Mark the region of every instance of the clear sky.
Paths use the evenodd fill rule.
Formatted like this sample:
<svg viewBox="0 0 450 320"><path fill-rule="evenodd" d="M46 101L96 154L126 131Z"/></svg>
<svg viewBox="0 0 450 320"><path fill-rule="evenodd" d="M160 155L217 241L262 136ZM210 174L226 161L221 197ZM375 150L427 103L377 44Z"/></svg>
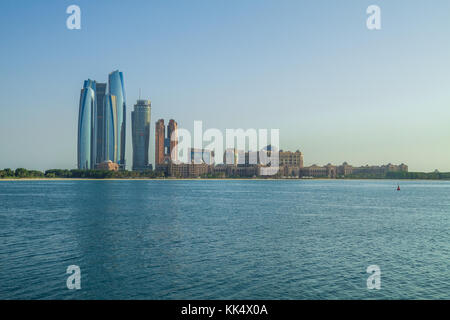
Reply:
<svg viewBox="0 0 450 320"><path fill-rule="evenodd" d="M177 120L180 127L192 129L194 120L202 120L205 128L279 128L281 149L302 150L306 165L349 162L354 165L396 163L406 162L412 171L450 170L450 0L389 0L316 0L312 1L291 0L196 0L134 1L92 0L48 1L6 0L0 2L0 167L40 169L76 167L76 137L79 96L83 81L88 78L106 83L108 73L117 69L123 71L127 96L127 164L132 163L130 113L141 89L143 98L152 99L152 124L160 118ZM366 9L371 3L381 7L382 30L370 31L366 28ZM66 9L71 3L81 7L81 30L68 30ZM151 133L154 140L154 125Z"/></svg>

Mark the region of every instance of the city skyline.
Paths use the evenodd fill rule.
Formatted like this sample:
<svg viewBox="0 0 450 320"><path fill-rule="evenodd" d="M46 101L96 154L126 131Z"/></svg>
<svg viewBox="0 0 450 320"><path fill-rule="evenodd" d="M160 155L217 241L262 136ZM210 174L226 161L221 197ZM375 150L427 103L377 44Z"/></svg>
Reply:
<svg viewBox="0 0 450 320"><path fill-rule="evenodd" d="M207 128L280 128L280 149L291 150L301 149L306 155L305 165L348 162L357 165L407 162L411 171L450 171L450 151L447 146L450 136L447 123L450 118L450 80L448 76L450 47L446 39L450 27L444 13L450 10L449 1L436 1L432 8L423 3L376 1L382 11L383 29L370 32L365 26L367 1L338 4L285 1L278 3L263 1L235 4L195 1L188 4L169 2L162 4L139 2L127 7L118 2L97 2L79 1L83 19L81 30L68 30L65 25L67 3L57 4L19 2L14 6L0 4L4 17L0 23L5 45L0 55L3 76L0 82L4 96L0 108L0 168L26 167L31 169L76 168L77 140L75 136L78 114L79 84L87 78L102 80L109 71L119 69L126 73L127 103L138 101L138 90L153 101L153 118L178 119L182 127L190 129L194 120L203 120ZM127 168L131 169L131 117L125 117L126 149ZM20 40L25 31L34 35L25 42ZM150 163L154 163L154 147L151 143ZM59 86L55 93L49 84L56 81ZM32 18L39 11L38 21Z"/></svg>
<svg viewBox="0 0 450 320"><path fill-rule="evenodd" d="M189 0L44 0L0 1L0 95L0 284L0 300L11 301L81 301L89 303L125 301L143 301L151 312L169 318L257 318L284 319L296 315L309 300L317 312L317 303L365 301L450 300L450 124L450 0Z"/></svg>

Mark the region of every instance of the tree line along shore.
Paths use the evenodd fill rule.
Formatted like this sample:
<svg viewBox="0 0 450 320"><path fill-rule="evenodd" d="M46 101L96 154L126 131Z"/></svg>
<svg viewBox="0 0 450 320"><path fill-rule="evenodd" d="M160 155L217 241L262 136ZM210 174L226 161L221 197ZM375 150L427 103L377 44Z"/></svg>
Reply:
<svg viewBox="0 0 450 320"><path fill-rule="evenodd" d="M168 178L164 172L152 170L142 171L129 171L125 170L121 171L94 170L64 169L52 169L44 171L32 170L28 170L24 168L18 168L14 170L10 169L0 170L0 179L50 179L55 178L62 179L66 178L75 179L79 178L82 179L146 179ZM450 172L443 173L435 171L430 173L422 172L388 172L384 174L354 174L343 177L337 177L337 179L394 179L401 180L405 179L418 180L450 180ZM198 177L199 178L224 179L228 178L233 179L240 178L244 178L248 179L250 177L230 176L226 176L218 174L205 174ZM266 177L256 177L259 179L271 179L275 178L284 179L280 177L264 176Z"/></svg>

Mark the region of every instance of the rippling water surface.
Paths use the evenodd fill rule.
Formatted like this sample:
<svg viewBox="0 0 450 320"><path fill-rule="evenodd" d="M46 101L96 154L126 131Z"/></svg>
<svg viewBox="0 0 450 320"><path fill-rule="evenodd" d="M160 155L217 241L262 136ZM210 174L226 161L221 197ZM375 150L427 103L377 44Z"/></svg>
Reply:
<svg viewBox="0 0 450 320"><path fill-rule="evenodd" d="M0 299L435 299L450 299L450 182L401 182L402 191L396 192L396 181L279 181L275 180L225 181L0 181ZM68 290L66 286L66 267L77 264L81 269L81 290ZM381 268L381 290L368 290L366 267L375 264Z"/></svg>

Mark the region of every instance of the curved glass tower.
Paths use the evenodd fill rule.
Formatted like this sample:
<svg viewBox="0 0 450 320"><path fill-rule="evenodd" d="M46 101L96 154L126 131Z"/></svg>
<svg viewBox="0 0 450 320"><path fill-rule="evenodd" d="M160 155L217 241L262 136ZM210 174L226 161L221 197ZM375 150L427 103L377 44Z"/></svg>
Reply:
<svg viewBox="0 0 450 320"><path fill-rule="evenodd" d="M125 169L125 159L126 129L126 99L124 87L123 73L117 70L110 73L108 78L109 86L109 96L115 96L116 101L117 119L117 147L118 157L117 162L121 168L121 169ZM112 161L112 159L108 159Z"/></svg>
<svg viewBox="0 0 450 320"><path fill-rule="evenodd" d="M78 169L94 169L96 156L96 127L95 123L96 117L96 82L89 79L84 82L84 85L80 95L78 130Z"/></svg>
<svg viewBox="0 0 450 320"><path fill-rule="evenodd" d="M106 94L104 100L104 110L105 114L104 119L104 143L105 151L104 149L105 160L110 160L115 163L119 162L118 161L118 134L117 101L116 96L110 94Z"/></svg>

